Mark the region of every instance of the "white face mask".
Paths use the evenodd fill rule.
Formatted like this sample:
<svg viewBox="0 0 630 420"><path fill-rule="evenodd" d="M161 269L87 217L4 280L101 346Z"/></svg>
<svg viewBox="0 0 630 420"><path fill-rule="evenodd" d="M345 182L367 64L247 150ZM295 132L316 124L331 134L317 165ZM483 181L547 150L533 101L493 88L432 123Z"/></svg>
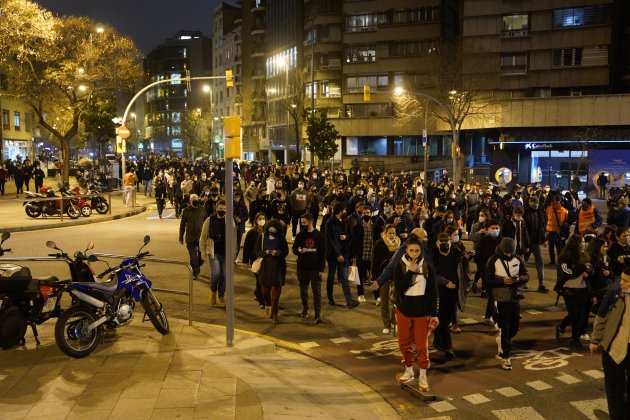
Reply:
<svg viewBox="0 0 630 420"><path fill-rule="evenodd" d="M266 224L266 220L263 219L259 219L257 222L258 226L262 227Z"/></svg>
<svg viewBox="0 0 630 420"><path fill-rule="evenodd" d="M452 238L452 243L458 243L460 239L459 236L454 236L456 237Z"/></svg>
<svg viewBox="0 0 630 420"><path fill-rule="evenodd" d="M479 222L483 223L484 221L485 223L486 218L483 216L479 216Z"/></svg>

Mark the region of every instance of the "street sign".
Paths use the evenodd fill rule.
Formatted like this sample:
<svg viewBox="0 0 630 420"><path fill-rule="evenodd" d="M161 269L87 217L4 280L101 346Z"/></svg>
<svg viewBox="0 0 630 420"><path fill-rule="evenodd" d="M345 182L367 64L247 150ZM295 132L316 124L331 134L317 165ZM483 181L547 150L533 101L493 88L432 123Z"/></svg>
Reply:
<svg viewBox="0 0 630 420"><path fill-rule="evenodd" d="M422 142L423 146L426 146L427 142L427 130L425 127L422 132Z"/></svg>
<svg viewBox="0 0 630 420"><path fill-rule="evenodd" d="M122 125L116 129L116 133L120 138L125 139L129 138L131 136L131 132L129 128L124 125Z"/></svg>

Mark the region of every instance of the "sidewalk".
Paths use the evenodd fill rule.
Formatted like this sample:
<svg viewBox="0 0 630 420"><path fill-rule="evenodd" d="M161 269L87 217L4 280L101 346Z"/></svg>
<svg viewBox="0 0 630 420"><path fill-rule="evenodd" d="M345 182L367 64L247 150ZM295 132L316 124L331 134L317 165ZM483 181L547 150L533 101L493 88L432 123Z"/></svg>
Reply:
<svg viewBox="0 0 630 420"><path fill-rule="evenodd" d="M164 337L154 330L150 322L140 323L141 317L138 313L133 323L123 328L105 333L104 341L93 354L83 359L72 359L61 353L54 341L54 322L48 322L39 328L42 345L37 348L29 330L25 347L0 352L0 411L4 419L46 418L51 419L167 419L176 418L249 419L304 418L347 419L399 419L397 412L376 393L367 386L335 368L301 354L277 348L274 343L263 338L239 332L235 336L233 349L225 347L225 330L221 327L199 324L190 327L182 320L170 319L171 332Z"/></svg>
<svg viewBox="0 0 630 420"><path fill-rule="evenodd" d="M120 191L111 191L111 214L100 215L94 209L90 217L80 217L74 220L64 215L63 221L57 216L31 218L26 215L23 204L26 196L22 193L19 198L16 198L15 184L11 181L6 183L4 196L0 198L0 232L12 232L27 231L81 225L129 217L146 211L147 207L156 201L151 197L145 197L143 193L136 193L136 201L135 206L125 207ZM51 178L45 178L44 185L55 185L55 180ZM106 200L110 198L110 193L102 193ZM33 182L30 186L33 191Z"/></svg>

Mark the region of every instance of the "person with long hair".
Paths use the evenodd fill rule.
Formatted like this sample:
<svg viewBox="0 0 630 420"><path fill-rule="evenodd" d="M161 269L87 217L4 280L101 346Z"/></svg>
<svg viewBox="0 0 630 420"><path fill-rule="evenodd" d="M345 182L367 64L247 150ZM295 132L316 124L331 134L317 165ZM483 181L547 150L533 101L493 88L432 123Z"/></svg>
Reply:
<svg viewBox="0 0 630 420"><path fill-rule="evenodd" d="M565 246L558 258L557 279L554 289L564 299L567 310L567 314L562 321L556 328L556 339L561 341L566 328L570 323L572 327L572 334L571 345L577 347L581 346L580 339L589 340L586 330L589 311L587 278L592 272L592 265L586 261L584 254L585 244L582 235L574 234L569 237Z"/></svg>
<svg viewBox="0 0 630 420"><path fill-rule="evenodd" d="M630 267L630 247L628 243L629 236L629 231L626 229L617 229L613 237L614 239L612 245L609 246L608 252L608 256L610 260L610 266L615 284L618 284L621 274L626 267Z"/></svg>
<svg viewBox="0 0 630 420"><path fill-rule="evenodd" d="M256 259L255 252L255 247L257 242L263 233L267 220L265 213L259 212L253 218L252 228L246 234L243 246L243 263L250 267ZM255 298L261 309L265 309L265 302L263 296L258 273L254 273L256 282L254 293Z"/></svg>
<svg viewBox="0 0 630 420"><path fill-rule="evenodd" d="M437 327L439 323L437 316L438 308L438 290L436 278L429 266L423 254L423 247L420 239L413 235L406 241L406 252L397 265L394 274L396 319L398 327L398 341L400 350L402 354L405 371L398 379L398 383L411 383L414 379L413 363L416 358L414 354L414 344L419 368L419 387L422 392L430 391L427 379L427 371L430 366L428 346L428 337L431 331Z"/></svg>
<svg viewBox="0 0 630 420"><path fill-rule="evenodd" d="M589 241L585 251L586 260L593 266L593 274L586 280L590 283L591 289L591 293L595 301L590 311L596 315L598 309L601 304L604 297L610 289L611 283L611 272L608 265L608 259L607 252L608 248L605 240L600 238L594 238Z"/></svg>
<svg viewBox="0 0 630 420"><path fill-rule="evenodd" d="M285 282L286 272L286 257L288 253L288 245L286 239L286 227L282 221L275 219L271 219L265 226L263 233L256 242L254 252L257 258L261 257L263 258L259 272L259 276L262 292L265 302L265 310L270 319L276 324L280 322L278 317L279 301L282 289Z"/></svg>
<svg viewBox="0 0 630 420"><path fill-rule="evenodd" d="M387 224L380 236L374 245L371 261L371 274L374 282L380 276L394 254L401 245L401 240L396 234L396 227L392 224ZM383 334L389 334L393 325L394 317L390 310L390 288L393 292L392 281L386 281L380 288L380 302L381 316L383 323Z"/></svg>

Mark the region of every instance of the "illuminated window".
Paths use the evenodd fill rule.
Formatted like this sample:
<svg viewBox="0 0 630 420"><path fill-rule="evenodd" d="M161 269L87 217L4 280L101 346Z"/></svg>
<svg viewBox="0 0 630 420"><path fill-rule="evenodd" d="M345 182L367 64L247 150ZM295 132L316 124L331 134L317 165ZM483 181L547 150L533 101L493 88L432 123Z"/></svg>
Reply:
<svg viewBox="0 0 630 420"><path fill-rule="evenodd" d="M14 128L16 131L20 130L20 125L21 127L20 120L20 112L16 111L14 111Z"/></svg>
<svg viewBox="0 0 630 420"><path fill-rule="evenodd" d="M608 5L600 5L596 6L581 7L558 9L553 11L553 27L555 28L584 26L604 24L609 23L611 18L610 13L610 9Z"/></svg>
<svg viewBox="0 0 630 420"><path fill-rule="evenodd" d="M503 16L502 21L503 26L502 29L502 37L520 37L528 35L528 14L513 14Z"/></svg>
<svg viewBox="0 0 630 420"><path fill-rule="evenodd" d="M171 82L169 83L172 85L177 85L181 83L181 74L179 73L172 73L170 77Z"/></svg>

